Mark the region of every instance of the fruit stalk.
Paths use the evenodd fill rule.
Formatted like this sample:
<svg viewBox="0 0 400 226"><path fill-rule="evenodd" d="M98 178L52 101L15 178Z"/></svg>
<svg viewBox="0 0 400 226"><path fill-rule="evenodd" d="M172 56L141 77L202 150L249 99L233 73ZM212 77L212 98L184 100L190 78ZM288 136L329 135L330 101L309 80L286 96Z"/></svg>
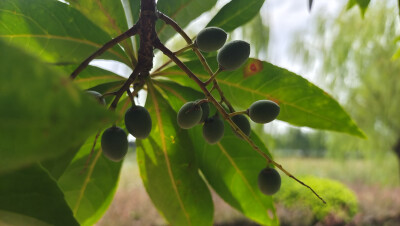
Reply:
<svg viewBox="0 0 400 226"><path fill-rule="evenodd" d="M229 117L232 117L236 115L247 114L248 111L246 110L242 111L239 111L231 113L229 113Z"/></svg>

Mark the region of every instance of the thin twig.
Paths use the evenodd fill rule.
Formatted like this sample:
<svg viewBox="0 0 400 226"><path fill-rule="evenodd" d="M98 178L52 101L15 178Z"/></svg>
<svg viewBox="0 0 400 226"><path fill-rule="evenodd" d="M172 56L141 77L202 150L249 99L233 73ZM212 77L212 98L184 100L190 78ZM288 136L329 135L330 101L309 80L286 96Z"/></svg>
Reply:
<svg viewBox="0 0 400 226"><path fill-rule="evenodd" d="M130 88L130 85L137 79L140 72L141 72L142 68L139 63L137 65L129 77L125 82L121 88L117 91L116 92L115 97L110 107L111 110L115 110L119 101L120 98L125 91Z"/></svg>
<svg viewBox="0 0 400 226"><path fill-rule="evenodd" d="M116 92L107 92L109 93L104 93L102 96L103 98L107 96L111 96L116 94Z"/></svg>
<svg viewBox="0 0 400 226"><path fill-rule="evenodd" d="M176 55L178 55L182 53L191 48L193 48L193 45L195 44L190 44L186 46L175 52L173 53Z"/></svg>
<svg viewBox="0 0 400 226"><path fill-rule="evenodd" d="M192 40L190 38L176 22L172 19L163 13L159 11L156 13L158 14L158 18L162 20L167 24L169 25L183 37L187 43L188 44L192 44Z"/></svg>
<svg viewBox="0 0 400 226"><path fill-rule="evenodd" d="M84 167L81 171L80 174L83 174L86 170L88 166L93 155L95 149L96 143L101 133L101 131L98 131L96 135L92 146L91 151L85 163Z"/></svg>
<svg viewBox="0 0 400 226"><path fill-rule="evenodd" d="M166 67L171 63L173 62L173 61L169 59L168 61L167 61L162 65L155 70L152 74L152 76L156 74L156 73L160 71Z"/></svg>
<svg viewBox="0 0 400 226"><path fill-rule="evenodd" d="M249 112L246 110L242 111L234 112L228 114L230 118L231 117L238 115L245 114L246 114Z"/></svg>
<svg viewBox="0 0 400 226"><path fill-rule="evenodd" d="M193 48L193 50L197 56L204 68L209 74L210 76L214 74L211 68L208 64L205 58L201 52L196 48Z"/></svg>
<svg viewBox="0 0 400 226"><path fill-rule="evenodd" d="M111 40L105 44L99 49L87 58L71 73L70 77L72 80L76 78L79 73L87 67L90 62L98 56L102 54L106 51L114 46L120 42L132 36L137 34L139 30L139 26L140 25L136 24L134 26L122 34Z"/></svg>
<svg viewBox="0 0 400 226"><path fill-rule="evenodd" d="M231 112L235 112L235 110L231 104L225 97L223 92L218 83L216 79L214 81L213 88L217 89L221 98L221 102L224 102L228 107L230 111Z"/></svg>
<svg viewBox="0 0 400 226"><path fill-rule="evenodd" d="M204 82L205 86L207 86L210 82L214 81L215 78L222 70L220 67L215 73L211 75L211 76L208 80ZM215 86L215 83L214 84Z"/></svg>
<svg viewBox="0 0 400 226"><path fill-rule="evenodd" d="M135 106L134 97L132 94L132 92L131 92L129 87L126 91L128 95L133 106Z"/></svg>
<svg viewBox="0 0 400 226"><path fill-rule="evenodd" d="M189 44L181 49L173 53L177 56L179 55L188 49L193 48L195 48L193 43L191 44ZM170 59L167 60L167 61L155 70L152 74L153 75L160 71L170 64L170 63L174 62Z"/></svg>
<svg viewBox="0 0 400 226"><path fill-rule="evenodd" d="M203 103L206 103L210 101L207 99L202 99L196 102L198 103L195 104L199 105Z"/></svg>

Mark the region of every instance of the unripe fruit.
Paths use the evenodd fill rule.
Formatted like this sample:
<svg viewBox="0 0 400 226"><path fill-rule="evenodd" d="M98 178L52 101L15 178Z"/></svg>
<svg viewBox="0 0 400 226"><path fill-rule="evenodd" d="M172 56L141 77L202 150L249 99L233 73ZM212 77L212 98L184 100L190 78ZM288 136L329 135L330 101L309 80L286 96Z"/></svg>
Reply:
<svg viewBox="0 0 400 226"><path fill-rule="evenodd" d="M100 104L105 105L106 105L106 102L103 96L99 92L91 90L86 90L86 94L87 93L95 98Z"/></svg>
<svg viewBox="0 0 400 226"><path fill-rule="evenodd" d="M217 59L220 68L226 70L234 70L238 68L245 63L248 58L250 54L250 44L244 41L238 40L234 41L232 41L228 43L218 52Z"/></svg>
<svg viewBox="0 0 400 226"><path fill-rule="evenodd" d="M199 122L200 123L201 123L205 122L209 115L209 110L210 110L208 102L204 102L200 104L200 106L202 110L202 116ZM196 103L198 101L197 99Z"/></svg>
<svg viewBox="0 0 400 226"><path fill-rule="evenodd" d="M202 116L203 112L202 113L202 108L194 102L187 102L182 106L177 115L177 121L179 126L184 129L189 129L193 127L198 124Z"/></svg>
<svg viewBox="0 0 400 226"><path fill-rule="evenodd" d="M244 132L246 136L249 136L251 131L251 127L249 121L246 117L247 116L241 115L236 115L231 118L234 123ZM237 136L242 139L244 139L234 130L233 130L236 136Z"/></svg>
<svg viewBox="0 0 400 226"><path fill-rule="evenodd" d="M261 192L266 195L272 195L274 194L280 189L281 185L281 178L278 172L273 168L266 167L268 168L265 168L259 173L258 178L258 186Z"/></svg>
<svg viewBox="0 0 400 226"><path fill-rule="evenodd" d="M227 34L223 29L216 27L207 27L200 31L196 38L195 42L197 46L201 51L206 52L210 52L215 51L221 48L224 44L227 38Z"/></svg>
<svg viewBox="0 0 400 226"><path fill-rule="evenodd" d="M251 120L257 123L267 123L273 121L279 115L280 109L279 105L272 101L268 100L258 100L251 105L248 110L248 113Z"/></svg>
<svg viewBox="0 0 400 226"><path fill-rule="evenodd" d="M125 124L128 131L131 134L136 138L139 139L144 139L148 137L151 131L152 127L152 121L149 113L146 108L145 108L141 106L133 106L127 110L125 114Z"/></svg>
<svg viewBox="0 0 400 226"><path fill-rule="evenodd" d="M114 126L105 130L101 138L101 145L103 153L106 157L113 161L119 161L124 158L127 152L128 148L128 144L127 135L124 130L118 127Z"/></svg>
<svg viewBox="0 0 400 226"><path fill-rule="evenodd" d="M214 144L221 140L224 135L224 123L217 115L206 120L203 126L203 136L207 143L212 144Z"/></svg>

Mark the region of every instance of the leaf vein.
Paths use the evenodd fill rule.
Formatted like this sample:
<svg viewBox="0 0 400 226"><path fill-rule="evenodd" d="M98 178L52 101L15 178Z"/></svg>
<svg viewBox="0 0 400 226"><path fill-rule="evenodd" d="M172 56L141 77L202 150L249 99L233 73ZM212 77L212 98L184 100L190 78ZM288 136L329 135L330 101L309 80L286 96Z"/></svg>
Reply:
<svg viewBox="0 0 400 226"><path fill-rule="evenodd" d="M172 186L176 195L178 199L179 204L181 208L184 213L189 225L192 225L189 217L179 193L178 190L175 179L173 175L172 169L170 163L169 157L168 156L166 143L166 139L163 126L159 104L155 95L153 88L153 86L149 85L148 90L150 94L154 104L156 115L160 133L160 138L162 143L162 147L165 160L167 166L168 174L170 178Z"/></svg>

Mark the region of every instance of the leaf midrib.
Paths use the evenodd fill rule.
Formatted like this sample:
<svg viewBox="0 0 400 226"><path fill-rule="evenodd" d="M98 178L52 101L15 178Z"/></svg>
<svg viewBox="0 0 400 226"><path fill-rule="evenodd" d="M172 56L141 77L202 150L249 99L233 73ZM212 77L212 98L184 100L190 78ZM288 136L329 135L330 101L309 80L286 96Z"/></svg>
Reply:
<svg viewBox="0 0 400 226"><path fill-rule="evenodd" d="M110 24L112 29L117 33L121 33L121 31L117 25L116 26L115 21L110 15L103 5L99 0L96 0L96 4L98 5L100 9L106 17Z"/></svg>
<svg viewBox="0 0 400 226"><path fill-rule="evenodd" d="M64 36L50 35L29 34L19 34L17 35L0 35L0 38L41 38L54 39L63 40L84 44L98 48L102 47L102 45L86 40L69 37ZM111 49L110 49L107 51L113 54L122 60L125 58L115 51Z"/></svg>
<svg viewBox="0 0 400 226"><path fill-rule="evenodd" d="M82 82L93 81L105 79L113 79L118 81L122 80L126 80L126 79L117 75L105 75L103 76L97 76L86 78L79 78L79 77L75 79L75 82L79 83Z"/></svg>
<svg viewBox="0 0 400 226"><path fill-rule="evenodd" d="M84 195L84 194L89 183L95 167L98 160L102 153L101 148L100 148L98 152L95 157L95 158L90 166L88 173L85 178L84 182L80 190L79 196L73 210L74 216L76 216L80 206L81 200L83 199Z"/></svg>
<svg viewBox="0 0 400 226"><path fill-rule="evenodd" d="M150 94L154 104L155 110L156 115L160 133L160 138L162 143L162 147L165 161L167 166L168 174L173 188L178 200L180 206L190 226L192 224L189 217L182 200L178 191L178 190L175 179L173 175L167 151L165 136L163 126L162 117L161 119L161 114L158 102L154 92L154 88L152 85L148 85L148 90Z"/></svg>
<svg viewBox="0 0 400 226"><path fill-rule="evenodd" d="M220 142L217 143L217 144L223 155L225 155L228 160L235 169L237 173L238 173L242 180L245 184L248 189L251 193L254 199L255 200L261 205L266 212L266 216L268 216L268 209L260 200L255 193L253 189L246 178L245 177L242 172L238 167L236 164L236 163L232 158L227 152L226 150Z"/></svg>

